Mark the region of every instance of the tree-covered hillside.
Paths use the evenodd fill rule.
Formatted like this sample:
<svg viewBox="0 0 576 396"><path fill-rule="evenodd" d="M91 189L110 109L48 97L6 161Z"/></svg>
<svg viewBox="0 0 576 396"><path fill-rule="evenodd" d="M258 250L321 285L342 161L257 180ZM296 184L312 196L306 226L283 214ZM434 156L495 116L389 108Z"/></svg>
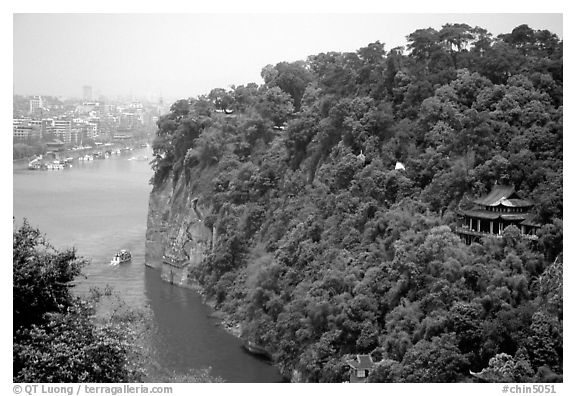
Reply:
<svg viewBox="0 0 576 396"><path fill-rule="evenodd" d="M553 381L562 376L562 58L562 42L553 34L523 25L495 38L484 29L450 23L439 30L420 29L407 36L407 47L387 50L379 41L351 53L319 53L303 61L265 66L262 71L264 85L250 84L211 91L208 95L176 102L158 122L158 135L154 142L153 183L158 188L169 177L187 182L210 213L205 222L217 230L218 242L214 250L191 272L222 309L243 324L244 336L266 348L287 376L299 373L307 381L348 381L347 359L356 354L370 354L378 364L371 381L416 382L493 381ZM453 210L490 191L495 182L514 185L520 195L535 202L534 210L542 226L537 244L522 239L517 228L509 226L501 239L490 239L467 246L451 230L457 221ZM406 169L394 169L400 161Z"/></svg>

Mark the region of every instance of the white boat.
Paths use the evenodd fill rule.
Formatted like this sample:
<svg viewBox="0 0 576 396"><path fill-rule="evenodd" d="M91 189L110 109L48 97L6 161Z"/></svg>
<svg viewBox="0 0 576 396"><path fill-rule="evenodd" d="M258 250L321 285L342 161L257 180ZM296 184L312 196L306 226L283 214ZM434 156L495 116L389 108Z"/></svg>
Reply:
<svg viewBox="0 0 576 396"><path fill-rule="evenodd" d="M57 161L53 161L53 163L48 163L45 165L47 170L63 170L64 168L64 166Z"/></svg>
<svg viewBox="0 0 576 396"><path fill-rule="evenodd" d="M34 170L41 169L40 157L38 157L29 162L28 167L30 169Z"/></svg>
<svg viewBox="0 0 576 396"><path fill-rule="evenodd" d="M111 261L110 265L116 265L127 262L131 261L131 255L130 251L123 249L116 253L115 255Z"/></svg>

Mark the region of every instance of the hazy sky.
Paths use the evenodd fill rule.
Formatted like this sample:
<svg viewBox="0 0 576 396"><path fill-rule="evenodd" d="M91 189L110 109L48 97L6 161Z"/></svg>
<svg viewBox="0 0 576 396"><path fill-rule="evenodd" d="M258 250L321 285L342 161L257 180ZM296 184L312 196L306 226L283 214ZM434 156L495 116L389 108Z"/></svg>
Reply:
<svg viewBox="0 0 576 396"><path fill-rule="evenodd" d="M95 94L114 95L161 95L167 100L198 95L209 92L213 88L245 84L250 82L263 83L259 72L267 64L304 59L309 55L330 51L353 51L377 40L384 43L387 50L407 43L405 37L417 29L431 27L439 30L444 23L464 23L485 28L494 35L510 32L514 27L524 23L535 29L548 29L562 38L562 14L278 14L13 14L13 87L16 94L34 95L81 96L83 85L91 85Z"/></svg>

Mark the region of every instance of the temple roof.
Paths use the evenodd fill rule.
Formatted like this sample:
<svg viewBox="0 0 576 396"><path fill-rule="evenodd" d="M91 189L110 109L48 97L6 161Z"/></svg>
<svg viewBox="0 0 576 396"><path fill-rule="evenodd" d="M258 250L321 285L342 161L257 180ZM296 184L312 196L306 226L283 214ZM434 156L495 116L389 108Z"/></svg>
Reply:
<svg viewBox="0 0 576 396"><path fill-rule="evenodd" d="M489 219L494 220L500 217L502 213L496 212L492 212L485 210L479 209L475 209L477 210L462 210L458 212L458 213L462 215L466 215L470 217L485 219Z"/></svg>
<svg viewBox="0 0 576 396"><path fill-rule="evenodd" d="M532 202L528 200L520 199L506 199L501 202L501 204L505 206L516 207L526 207L533 206Z"/></svg>
<svg viewBox="0 0 576 396"><path fill-rule="evenodd" d="M542 225L534 221L535 215L530 213L512 213L492 212L487 210L477 209L471 210L460 210L455 212L460 215L465 215L474 218L492 220L500 219L510 221L520 221L519 225L536 226L540 226Z"/></svg>
<svg viewBox="0 0 576 396"><path fill-rule="evenodd" d="M355 360L348 360L347 363L354 368L358 370L368 370L373 368L374 367L374 363L371 356L369 355L357 355L357 359Z"/></svg>
<svg viewBox="0 0 576 396"><path fill-rule="evenodd" d="M485 206L498 206L500 205L508 207L528 207L533 205L530 201L522 199L517 195L513 186L496 185L489 194L484 197L474 201L477 204Z"/></svg>

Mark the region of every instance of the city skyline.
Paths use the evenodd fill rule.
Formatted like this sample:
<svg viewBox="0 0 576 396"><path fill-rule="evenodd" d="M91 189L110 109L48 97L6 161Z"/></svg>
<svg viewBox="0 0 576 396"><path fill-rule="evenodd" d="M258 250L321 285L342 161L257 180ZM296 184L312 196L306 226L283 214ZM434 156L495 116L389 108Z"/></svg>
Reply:
<svg viewBox="0 0 576 396"><path fill-rule="evenodd" d="M83 97L83 86L91 86L94 97L105 96L163 97L167 101L206 94L213 88L226 88L254 82L261 85L260 71L267 65L285 61L305 60L309 55L330 51L351 52L378 40L385 44L386 50L406 44L406 36L418 29L430 27L438 30L446 23L463 23L484 28L494 35L509 32L516 26L526 23L533 29L548 30L562 38L562 14L182 14L14 14L13 43L13 93L19 95L37 95L63 97Z"/></svg>

